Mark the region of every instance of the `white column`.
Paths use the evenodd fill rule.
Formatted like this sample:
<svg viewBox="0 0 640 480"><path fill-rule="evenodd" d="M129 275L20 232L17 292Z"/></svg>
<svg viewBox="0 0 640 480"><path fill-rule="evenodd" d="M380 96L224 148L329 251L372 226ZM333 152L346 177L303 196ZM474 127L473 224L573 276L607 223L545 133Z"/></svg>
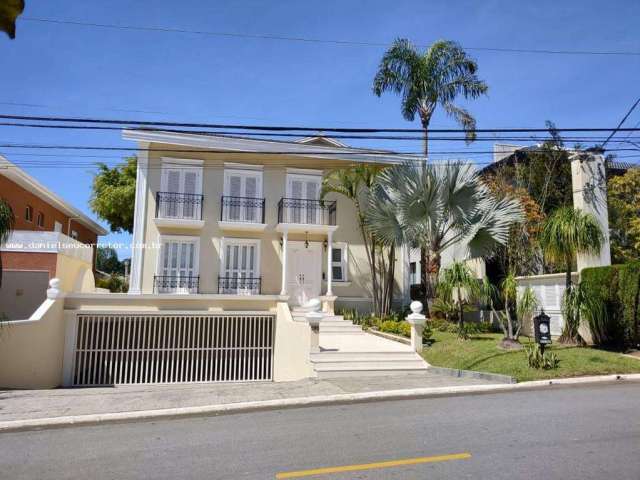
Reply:
<svg viewBox="0 0 640 480"><path fill-rule="evenodd" d="M327 261L327 287L326 296L333 296L332 287L332 236L333 232L329 230L328 235Z"/></svg>
<svg viewBox="0 0 640 480"><path fill-rule="evenodd" d="M282 258L282 286L281 290L280 295L287 295L287 272L288 264L287 266L288 252L288 231L285 230L283 233Z"/></svg>
<svg viewBox="0 0 640 480"><path fill-rule="evenodd" d="M410 307L412 313L407 316L406 320L411 326L411 348L418 353L421 353L423 349L422 335L424 326L426 322L426 317L421 313L423 308L422 302L415 301L410 304Z"/></svg>
<svg viewBox="0 0 640 480"><path fill-rule="evenodd" d="M609 234L608 210L605 165L603 156L585 152L581 152L571 156L572 187L574 208L590 213L595 217L600 225L604 238L601 251L596 255L577 254L577 271L587 267L605 266L611 264Z"/></svg>
<svg viewBox="0 0 640 480"><path fill-rule="evenodd" d="M140 142L137 157L137 168L133 234L132 242L136 248L132 248L131 255L131 266L129 294L140 294L142 289L143 259L144 255L144 251L140 246L146 241L145 234L147 207L147 185L148 163L148 150L149 144L145 142Z"/></svg>

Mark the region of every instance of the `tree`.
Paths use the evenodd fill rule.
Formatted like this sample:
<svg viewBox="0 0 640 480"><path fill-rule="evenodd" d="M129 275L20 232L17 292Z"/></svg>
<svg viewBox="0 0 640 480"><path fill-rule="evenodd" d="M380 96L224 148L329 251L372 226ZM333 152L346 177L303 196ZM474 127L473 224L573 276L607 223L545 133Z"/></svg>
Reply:
<svg viewBox="0 0 640 480"><path fill-rule="evenodd" d="M93 179L90 205L93 211L102 219L108 222L112 232L119 232L124 231L133 233L133 224L135 201L137 157L128 157L125 164L110 168L104 163L98 164L99 171Z"/></svg>
<svg viewBox="0 0 640 480"><path fill-rule="evenodd" d="M583 212L572 207L563 207L556 210L544 223L540 237L540 243L547 257L553 261L565 266L566 286L563 301L564 326L560 341L573 344L583 342L578 333L579 317L575 308L571 308L571 300L576 292L573 290L571 275L574 258L578 254L597 254L600 250L604 240L603 233L597 220L592 214Z"/></svg>
<svg viewBox="0 0 640 480"><path fill-rule="evenodd" d="M458 320L458 337L463 339L468 337L464 325L464 315L465 305L470 303L479 298L481 293L479 280L474 275L465 262L455 261L441 272L438 288L445 292L444 296L452 299L458 310L457 314Z"/></svg>
<svg viewBox="0 0 640 480"><path fill-rule="evenodd" d="M369 197L376 175L384 168L380 166L362 164L351 168L343 168L332 170L323 178L321 194L321 199L331 192L340 194L351 200L355 206L358 224L365 248L368 263L372 276L372 292L375 315L381 316L390 312L392 289L387 286L393 281L393 274L389 270L394 268L395 262L384 258L385 251L383 247L370 232L366 225L366 212L369 202Z"/></svg>
<svg viewBox="0 0 640 480"><path fill-rule="evenodd" d="M96 257L96 269L109 274L124 274L124 263L119 261L116 250L110 247L98 246Z"/></svg>
<svg viewBox="0 0 640 480"><path fill-rule="evenodd" d="M15 23L18 16L24 11L25 5L24 0L3 0L0 4L0 30L6 32L11 39L15 39L16 29Z"/></svg>
<svg viewBox="0 0 640 480"><path fill-rule="evenodd" d="M609 220L612 258L614 263L626 263L632 261L640 260L640 168L631 168L624 175L609 178L607 191L608 195Z"/></svg>
<svg viewBox="0 0 640 480"><path fill-rule="evenodd" d="M456 162L455 163L418 165L411 163L393 166L382 171L376 178L367 213L367 223L371 232L384 244L413 246L417 243L432 253L428 258L427 268L439 275L441 253L447 248L457 244L465 245L467 258L486 257L494 252L497 247L506 243L511 225L522 220L522 210L518 200L511 198L497 199L482 182L477 171L471 164ZM430 297L425 307L428 314ZM428 292L433 292L434 288L428 288Z"/></svg>
<svg viewBox="0 0 640 480"><path fill-rule="evenodd" d="M0 245L8 241L8 239L14 227L15 223L15 216L13 211L10 205L4 199L0 198ZM0 288L2 284L2 258L0 253Z"/></svg>
<svg viewBox="0 0 640 480"><path fill-rule="evenodd" d="M402 96L401 109L403 117L408 121L414 121L417 114L423 128L425 161L429 157L429 134L428 129L435 110L438 105L464 129L467 142L475 140L475 119L467 110L453 103L459 95L467 99L475 99L487 93L488 87L476 74L478 68L477 64L456 42L440 40L435 43L422 54L408 39L396 39L383 56L373 82L373 93L379 97L385 92L391 91ZM421 251L421 282L424 288L424 303L434 292L427 289L432 287L428 277L434 273L427 268L429 252L422 246Z"/></svg>

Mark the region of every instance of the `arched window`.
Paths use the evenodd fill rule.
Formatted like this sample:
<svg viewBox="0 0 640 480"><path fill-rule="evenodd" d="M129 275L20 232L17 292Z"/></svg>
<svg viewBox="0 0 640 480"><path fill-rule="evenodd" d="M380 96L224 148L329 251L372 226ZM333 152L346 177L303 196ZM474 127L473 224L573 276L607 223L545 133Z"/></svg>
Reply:
<svg viewBox="0 0 640 480"><path fill-rule="evenodd" d="M29 205L27 205L25 211L25 220L29 222L32 222L33 220L33 208Z"/></svg>
<svg viewBox="0 0 640 480"><path fill-rule="evenodd" d="M40 227L44 227L44 215L42 212L38 212L37 219L37 226Z"/></svg>

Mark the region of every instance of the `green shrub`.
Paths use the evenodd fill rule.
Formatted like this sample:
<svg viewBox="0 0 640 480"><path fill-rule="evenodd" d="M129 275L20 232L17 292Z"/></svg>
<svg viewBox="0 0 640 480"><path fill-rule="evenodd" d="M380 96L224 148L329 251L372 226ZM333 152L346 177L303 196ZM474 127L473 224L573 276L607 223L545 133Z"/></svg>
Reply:
<svg viewBox="0 0 640 480"><path fill-rule="evenodd" d="M109 277L104 279L97 279L94 285L98 288L104 288L108 290L113 293L127 293L129 286L127 281L126 281L124 276L113 275Z"/></svg>
<svg viewBox="0 0 640 480"><path fill-rule="evenodd" d="M582 310L591 332L595 344L621 348L640 341L638 335L640 284L640 262L633 262L627 264L583 269L581 276L581 283L587 303Z"/></svg>
<svg viewBox="0 0 640 480"><path fill-rule="evenodd" d="M525 352L526 350L528 364L530 368L541 369L556 369L559 365L559 358L552 352L548 352L543 353L540 347L537 343L525 346Z"/></svg>

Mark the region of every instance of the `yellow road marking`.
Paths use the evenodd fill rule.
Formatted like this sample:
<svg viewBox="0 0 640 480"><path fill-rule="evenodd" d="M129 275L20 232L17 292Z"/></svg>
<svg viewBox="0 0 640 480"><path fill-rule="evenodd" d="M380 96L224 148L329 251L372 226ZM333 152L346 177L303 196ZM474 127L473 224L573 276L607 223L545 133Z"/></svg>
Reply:
<svg viewBox="0 0 640 480"><path fill-rule="evenodd" d="M471 453L458 453L445 455L413 458L362 464L331 467L287 472L283 472L276 474L276 479L286 479L306 477L316 475L340 473L362 470L380 469L387 468L428 463L442 462L446 461L467 459L471 458Z"/></svg>

